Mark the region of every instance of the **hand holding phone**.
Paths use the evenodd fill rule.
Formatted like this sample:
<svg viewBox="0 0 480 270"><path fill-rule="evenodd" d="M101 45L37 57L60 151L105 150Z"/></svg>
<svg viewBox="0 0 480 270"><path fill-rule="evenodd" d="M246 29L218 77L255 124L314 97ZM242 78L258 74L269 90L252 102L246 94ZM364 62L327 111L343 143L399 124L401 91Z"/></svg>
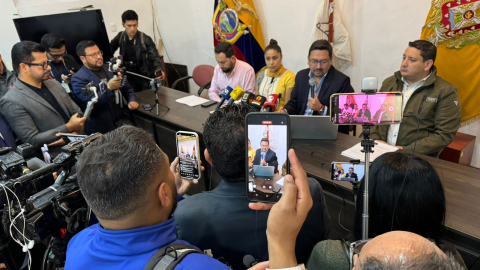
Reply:
<svg viewBox="0 0 480 270"><path fill-rule="evenodd" d="M283 193L284 181L285 175L289 173L290 166L288 162L287 153L289 146L290 137L289 132L290 128L289 123L289 116L281 113L251 113L246 116L246 152L245 156L246 180L247 197L253 201L260 201L273 203L278 202ZM282 167L286 165L286 173L282 173Z"/></svg>
<svg viewBox="0 0 480 270"><path fill-rule="evenodd" d="M179 175L183 178L188 179L199 180L201 177L201 173L200 150L199 145L198 134L194 132L180 131L176 132L177 148L177 155L179 159Z"/></svg>

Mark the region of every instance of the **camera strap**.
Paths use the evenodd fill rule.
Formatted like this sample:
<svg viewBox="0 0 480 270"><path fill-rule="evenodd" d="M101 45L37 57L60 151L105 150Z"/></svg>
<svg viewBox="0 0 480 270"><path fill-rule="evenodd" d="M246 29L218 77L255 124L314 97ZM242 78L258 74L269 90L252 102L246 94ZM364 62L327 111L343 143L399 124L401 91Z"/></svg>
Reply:
<svg viewBox="0 0 480 270"><path fill-rule="evenodd" d="M188 255L193 253L197 253L204 254L200 250L192 246L183 244L174 244L162 248L157 251L150 259L146 265L143 269L146 270L172 270Z"/></svg>

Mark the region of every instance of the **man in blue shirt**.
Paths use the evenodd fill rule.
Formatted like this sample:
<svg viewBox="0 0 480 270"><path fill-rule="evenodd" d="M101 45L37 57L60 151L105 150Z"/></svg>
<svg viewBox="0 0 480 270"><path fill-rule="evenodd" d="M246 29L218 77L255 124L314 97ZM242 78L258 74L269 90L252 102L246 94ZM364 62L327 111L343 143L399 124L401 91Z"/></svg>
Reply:
<svg viewBox="0 0 480 270"><path fill-rule="evenodd" d="M152 136L147 132L132 126L124 126L102 136L85 149L77 164L78 182L85 199L98 219L99 223L83 230L71 239L68 246L65 269L86 269L90 270L103 269L143 269L150 259L160 248L174 244L189 244L184 241L178 240L175 234L176 223L172 216L177 204L177 189L179 195L184 194L191 185L190 181L182 179L178 172L178 158L169 167L168 158L156 144ZM225 265L203 254L195 253L187 255L174 269L230 269Z"/></svg>

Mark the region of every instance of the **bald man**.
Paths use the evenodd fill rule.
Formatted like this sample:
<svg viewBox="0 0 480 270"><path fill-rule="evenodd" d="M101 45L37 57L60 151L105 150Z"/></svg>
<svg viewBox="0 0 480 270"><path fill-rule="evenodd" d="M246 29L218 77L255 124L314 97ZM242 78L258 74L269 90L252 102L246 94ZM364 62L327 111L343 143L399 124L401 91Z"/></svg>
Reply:
<svg viewBox="0 0 480 270"><path fill-rule="evenodd" d="M450 270L465 269L455 259L451 253L447 255L432 242L414 233L399 231L394 231L376 237L370 241L361 249L360 253L354 255L354 270L375 269L441 269Z"/></svg>

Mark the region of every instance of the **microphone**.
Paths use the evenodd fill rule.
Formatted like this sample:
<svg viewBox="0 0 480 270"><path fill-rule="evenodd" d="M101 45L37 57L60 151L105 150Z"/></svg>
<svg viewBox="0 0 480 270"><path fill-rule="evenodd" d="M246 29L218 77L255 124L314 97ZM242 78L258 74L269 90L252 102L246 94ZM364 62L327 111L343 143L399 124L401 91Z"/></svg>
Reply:
<svg viewBox="0 0 480 270"><path fill-rule="evenodd" d="M233 89L233 90L230 95L231 98L227 104L228 105L234 104L233 103L233 102L241 99L245 93L245 92L241 87L237 86Z"/></svg>
<svg viewBox="0 0 480 270"><path fill-rule="evenodd" d="M378 79L375 77L365 77L362 79L361 90L363 92L377 92L378 86Z"/></svg>
<svg viewBox="0 0 480 270"><path fill-rule="evenodd" d="M311 96L313 98L316 96L314 95L315 89L315 79L312 78L310 79L309 80Z"/></svg>
<svg viewBox="0 0 480 270"><path fill-rule="evenodd" d="M247 255L249 254L245 255L243 259L243 263L245 267L249 268L257 264L259 262L251 255Z"/></svg>
<svg viewBox="0 0 480 270"><path fill-rule="evenodd" d="M262 96L259 95L255 96L255 97L251 103L252 107L253 106L258 110L256 111L260 111L264 104L266 100L266 98Z"/></svg>
<svg viewBox="0 0 480 270"><path fill-rule="evenodd" d="M281 94L272 94L268 96L266 102L264 103L263 108L265 108L267 112L275 112L279 104L280 100Z"/></svg>
<svg viewBox="0 0 480 270"><path fill-rule="evenodd" d="M251 104L254 99L255 95L253 93L247 92L242 96L241 102L244 103Z"/></svg>
<svg viewBox="0 0 480 270"><path fill-rule="evenodd" d="M233 90L230 86L227 86L227 87L223 92L221 95L221 100L217 106L215 110L221 109L220 108L223 104L226 101L224 100L228 100L230 99L230 95Z"/></svg>

